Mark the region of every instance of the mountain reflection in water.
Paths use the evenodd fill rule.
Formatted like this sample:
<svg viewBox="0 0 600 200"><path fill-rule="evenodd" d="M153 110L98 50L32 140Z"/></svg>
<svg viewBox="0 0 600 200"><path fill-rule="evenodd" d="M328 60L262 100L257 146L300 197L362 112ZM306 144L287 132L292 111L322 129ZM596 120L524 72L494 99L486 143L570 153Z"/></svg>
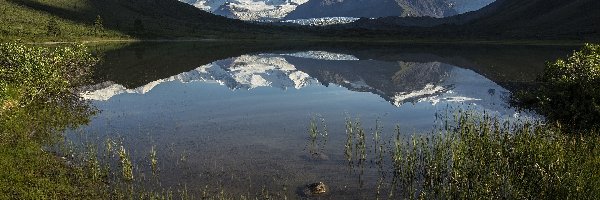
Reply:
<svg viewBox="0 0 600 200"><path fill-rule="evenodd" d="M85 99L105 101L116 95L127 93L136 94L145 94L161 83L168 82L176 82L185 83L196 82L217 83L225 86L232 90L244 89L248 90L260 87L271 87L285 90L290 88L299 89L314 84L321 84L327 86L331 84L342 86L352 91L361 92L370 92L379 96L394 105L398 107L405 103L429 102L434 105L440 102L459 102L473 104L477 104L496 111L503 110L506 106L505 100L509 92L492 81L470 70L438 62L431 62L423 63L398 61L394 62L370 60L359 60L356 56L320 51L309 51L281 54L268 54L246 55L217 61L199 67L193 70L163 79L153 81L137 88L129 89L121 85L107 82L90 87L90 91L81 94Z"/></svg>
<svg viewBox="0 0 600 200"><path fill-rule="evenodd" d="M106 138L118 138L129 151L139 173L150 172L147 156L154 146L158 157L160 188L220 188L234 195L257 194L264 190L280 193L291 199L299 198L298 190L307 184L322 181L326 183L332 192L323 199L375 199L375 188L388 189L392 173L383 166L391 163L379 162L372 148L374 127L378 126L381 133L380 138L384 145L389 145L397 123L404 135L429 133L439 124L438 113L458 109L472 109L511 120L530 119L533 115L520 113L505 102L511 93L502 86L530 80L540 69L532 66L562 52L544 52L537 54L532 49L488 47L482 49L439 47L383 47L358 49L348 48L336 49L301 47L297 50L277 50L246 47L241 50L227 45L194 43L196 44L151 44L149 48L134 45L128 49L106 53L105 63L99 67L97 84L88 87L80 96L91 101L101 112L93 118L90 124L81 128L83 132L97 134L84 138L102 145ZM346 143L345 118L358 119L366 133L366 160L358 166L349 165L344 152ZM326 121L327 137L309 137L310 119L315 116L321 128L321 120Z"/></svg>

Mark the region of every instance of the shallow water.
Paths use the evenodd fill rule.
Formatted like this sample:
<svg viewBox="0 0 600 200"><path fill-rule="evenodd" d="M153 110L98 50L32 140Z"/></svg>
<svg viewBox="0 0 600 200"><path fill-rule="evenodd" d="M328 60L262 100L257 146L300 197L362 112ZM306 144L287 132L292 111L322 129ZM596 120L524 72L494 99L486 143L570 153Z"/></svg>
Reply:
<svg viewBox="0 0 600 200"><path fill-rule="evenodd" d="M473 46L446 46L426 45L378 46L302 45L292 48L287 46L251 47L242 45L193 43L189 44L136 44L107 52L104 63L98 70L97 84L91 86L82 95L102 111L81 131L93 134L92 140L102 142L106 137L121 138L137 164L136 170L142 177L149 176L148 154L152 146L156 146L160 171L159 178L162 187L181 188L184 184L192 193L208 186L212 188L221 187L230 194L259 195L263 189L282 194L291 199L302 198L302 187L307 184L322 181L329 185L331 192L322 198L341 199L370 199L376 196L378 182L383 190L389 190L391 172L379 168L372 160L376 158L372 133L377 119L383 126L383 143L391 140L396 125L400 125L402 134L427 134L441 123L436 114L451 112L457 109L470 109L513 120L536 118L528 113L520 113L505 102L510 96L509 88L528 84L542 71L544 62L567 54L573 47ZM343 152L346 141L345 118L359 118L366 132L367 152L367 163L348 162ZM325 120L328 134L310 140L308 128L313 116L322 131L321 119ZM315 150L319 152L317 156L312 156Z"/></svg>

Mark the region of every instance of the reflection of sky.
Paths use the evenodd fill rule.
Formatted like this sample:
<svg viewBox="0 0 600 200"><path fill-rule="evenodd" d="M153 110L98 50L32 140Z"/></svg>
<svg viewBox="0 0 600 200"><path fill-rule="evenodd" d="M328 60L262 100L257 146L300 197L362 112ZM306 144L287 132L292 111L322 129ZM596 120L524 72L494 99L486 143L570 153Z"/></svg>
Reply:
<svg viewBox="0 0 600 200"><path fill-rule="evenodd" d="M234 120L240 118L254 118L259 119L261 116L284 122L294 122L298 120L305 121L308 114L313 113L335 116L343 118L345 113L367 117L384 116L402 121L414 121L418 124L423 122L416 122L423 118L432 119L436 110L428 103L419 103L404 106L397 108L374 94L362 92L354 92L342 87L333 85L327 87L319 85L308 86L298 90L283 90L276 88L264 87L251 90L238 90L234 91L215 83L197 82L186 84L175 82L167 82L157 86L151 91L143 95L135 94L123 94L115 96L107 101L99 101L94 103L98 108L104 111L101 115L107 116L118 113L129 116L158 120L166 116L171 119L175 118L188 119L186 118L206 117L216 121Z"/></svg>
<svg viewBox="0 0 600 200"><path fill-rule="evenodd" d="M449 107L456 108L469 106L469 108L507 117L515 116L516 111L508 107L504 101L508 94L507 90L473 71L439 63L412 63L413 66L436 66L446 70L440 81L424 84L421 89L410 91L392 91L393 96L384 96L391 91L383 92L380 88L395 88L386 86L369 85L361 74L353 78L347 78L342 75L334 75L340 84L333 83L326 87L322 85L311 75L299 70L293 65L286 61L286 57L296 57L295 65L304 65L297 62L298 58L314 61L319 60L353 62L358 60L353 56L341 54L328 54L324 52L302 52L278 55L272 54L248 55L217 61L168 78L154 81L137 88L129 89L117 84L104 85L97 90L83 94L84 98L95 100L95 104L103 111L97 118L94 123L106 120L127 127L131 123L141 126L151 126L170 121L188 121L192 119L200 119L226 124L236 120L241 122L250 120L259 124L264 120L274 124L287 124L306 121L311 112L342 119L346 114L357 115L366 120L383 119L390 124L401 123L408 129L426 130L433 125L436 112L441 112Z"/></svg>

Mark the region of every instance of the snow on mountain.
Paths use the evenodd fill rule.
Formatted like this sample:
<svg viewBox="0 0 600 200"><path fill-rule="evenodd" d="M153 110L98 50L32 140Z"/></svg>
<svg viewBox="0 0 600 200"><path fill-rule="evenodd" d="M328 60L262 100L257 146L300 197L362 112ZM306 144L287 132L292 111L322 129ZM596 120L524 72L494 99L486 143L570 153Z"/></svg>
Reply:
<svg viewBox="0 0 600 200"><path fill-rule="evenodd" d="M323 18L318 18L300 19L284 20L280 22L288 23L292 23L301 25L312 26L324 26L338 24L344 24L351 23L359 19L360 18L352 17L321 17Z"/></svg>
<svg viewBox="0 0 600 200"><path fill-rule="evenodd" d="M442 87L443 86L438 86L431 84L427 84L423 89L419 90L405 92L401 92L397 93L393 98L392 96L393 102L391 103L398 107L405 103L406 102L411 101L411 99L418 98L417 102L430 101L429 99L432 97L436 97L437 95L441 94L446 91L446 88ZM440 101L435 100L430 102L435 105L435 104L439 102Z"/></svg>
<svg viewBox="0 0 600 200"><path fill-rule="evenodd" d="M181 1L195 6L206 11L231 18L241 19L241 20L264 21L273 21L284 17L298 6L308 1L309 0L179 0Z"/></svg>
<svg viewBox="0 0 600 200"><path fill-rule="evenodd" d="M194 6L203 10L211 12L215 10L226 3L228 1L226 0L178 0L180 1Z"/></svg>
<svg viewBox="0 0 600 200"><path fill-rule="evenodd" d="M497 84L481 75L478 74L471 70L455 67L453 67L443 81L434 85L435 84L427 84L423 89L407 92L402 92L393 97L393 104L400 107L405 101L422 102L428 102L435 105L441 102L458 102L478 104L491 110L505 110L504 108L509 106L505 102L505 100L511 93Z"/></svg>
<svg viewBox="0 0 600 200"><path fill-rule="evenodd" d="M477 10L485 6L495 0L434 0L420 1L400 0L396 1L386 0L337 0L333 1L329 0L179 0L179 1L193 5L198 8L216 14L236 19L256 21L277 21L286 18L286 22L304 25L322 26L327 25L349 23L355 21L357 17L413 16L423 16L442 17Z"/></svg>
<svg viewBox="0 0 600 200"><path fill-rule="evenodd" d="M258 87L275 87L283 89L292 88L301 88L313 82L307 74L297 70L294 66L290 64L282 57L260 56L254 56L244 55L237 58L214 62L213 66L203 66L195 70L205 75L204 79L230 79L233 80L225 84L230 88L235 89L252 89ZM212 68L216 68L221 71L216 76L212 74Z"/></svg>
<svg viewBox="0 0 600 200"><path fill-rule="evenodd" d="M339 61L344 60L359 60L358 58L352 55L344 54L334 53L323 51L307 51L303 52L300 52L284 54L278 54L280 55L296 57L301 58L307 58L321 60L335 60ZM267 55L269 54L264 54Z"/></svg>
<svg viewBox="0 0 600 200"><path fill-rule="evenodd" d="M90 87L97 87L104 86L98 90L82 92L80 95L83 99L90 100L106 101L113 97L113 96L125 93L145 94L151 90L156 86L168 80L159 80L153 81L143 86L136 88L132 89L128 89L121 85L110 82L106 83L101 83L97 85Z"/></svg>
<svg viewBox="0 0 600 200"><path fill-rule="evenodd" d="M364 66L372 67L372 62L364 62L351 55L332 53L321 51L309 51L285 54L271 54L247 55L216 61L199 67L193 70L169 77L151 82L138 88L128 89L121 85L112 83L104 83L94 86L89 86L87 91L80 94L83 99L105 101L116 95L123 94L143 94L147 93L160 84L167 82L175 82L186 83L199 81L217 83L233 90L243 89L247 90L260 87L272 87L284 90L291 88L299 89L314 84L322 84L314 76L320 76L316 74L311 75L290 63L287 59L295 58L296 65L305 65L311 63L317 65L326 65L336 61L342 64L350 62L360 62ZM360 73L349 76L323 68L337 81L333 83L358 92L370 92L381 96L395 106L399 107L408 102L416 103L425 102L435 105L442 102L474 104L486 109L507 112L505 98L511 93L483 76L478 74L473 71L437 62L422 63L410 62L398 62L401 64L395 73L393 82L387 82L386 85L381 85L374 80L381 76ZM426 76L428 73L430 78L421 84L412 85L414 76ZM421 69L424 74L415 74L411 72L412 68Z"/></svg>
<svg viewBox="0 0 600 200"><path fill-rule="evenodd" d="M292 88L298 89L314 83L318 82L307 74L298 70L281 56L253 55L244 55L239 57L216 61L206 65L201 66L191 71L172 76L168 78L153 81L143 86L132 89L128 89L121 85L117 84L109 84L103 83L96 87L92 86L88 88L102 88L91 91L87 91L80 94L83 99L105 101L116 95L125 93L136 94L145 94L161 83L177 81L183 83L195 82L196 81L215 82L226 86L233 90L240 89L251 89L259 87L274 87L283 89Z"/></svg>

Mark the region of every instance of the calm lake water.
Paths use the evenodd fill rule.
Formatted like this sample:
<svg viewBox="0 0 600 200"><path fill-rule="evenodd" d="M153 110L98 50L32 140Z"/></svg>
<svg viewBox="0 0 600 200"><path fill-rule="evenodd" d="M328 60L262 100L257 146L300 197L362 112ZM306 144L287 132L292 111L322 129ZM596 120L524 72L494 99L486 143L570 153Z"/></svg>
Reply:
<svg viewBox="0 0 600 200"><path fill-rule="evenodd" d="M322 181L329 185L331 192L324 199L373 199L378 188L386 195L391 181L391 171L379 168L374 161L373 133L377 120L383 128L382 141L388 143L394 136L394 128L399 125L403 135L431 133L441 122L435 115L463 108L483 112L509 120L530 119L536 117L529 113L519 113L506 102L510 95L510 89L530 85L543 70L544 62L565 56L577 47L535 46L456 45L281 44L197 43L155 43L125 44L115 47L98 47L104 51L104 63L97 70L96 84L89 87L81 96L91 101L101 112L94 116L90 124L72 132L86 132L85 140L101 144L107 137L119 139L129 150L136 165L136 178L152 180L143 183L149 187L188 188L193 194L207 187L214 191L221 187L227 194L260 195L263 189L284 195L291 199L302 198L302 187L307 184ZM349 163L344 153L347 136L345 130L345 118L358 118L366 132L367 163ZM151 178L148 155L153 145L158 152L160 184ZM327 127L327 136L318 136L314 141L310 139L308 130L311 118L316 118L320 130L324 119Z"/></svg>

